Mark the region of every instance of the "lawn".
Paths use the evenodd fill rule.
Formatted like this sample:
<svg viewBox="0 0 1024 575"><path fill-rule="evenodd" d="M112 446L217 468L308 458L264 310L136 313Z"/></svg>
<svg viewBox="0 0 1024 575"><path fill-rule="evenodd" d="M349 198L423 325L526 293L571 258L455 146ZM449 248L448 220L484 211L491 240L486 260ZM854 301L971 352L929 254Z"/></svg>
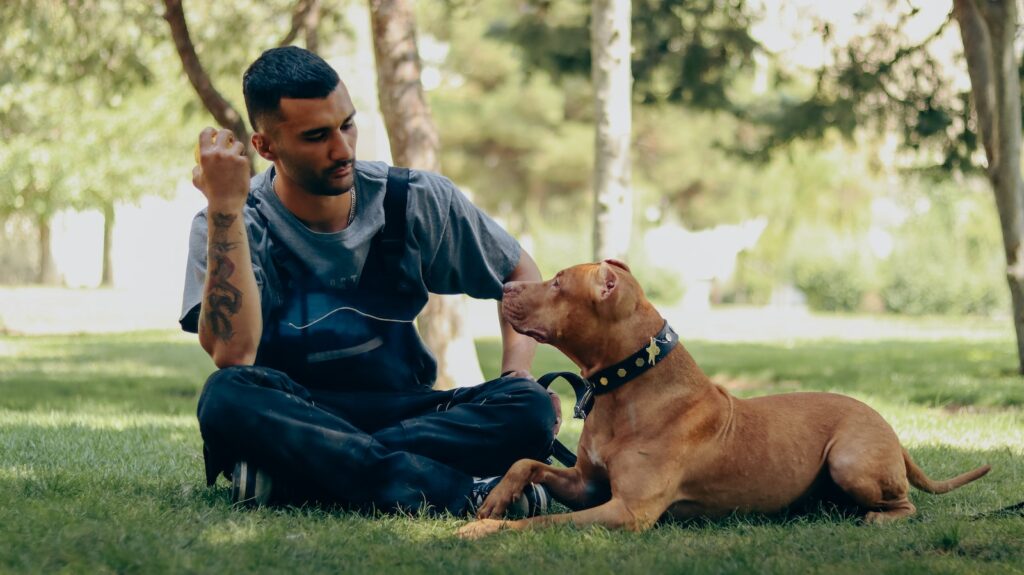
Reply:
<svg viewBox="0 0 1024 575"><path fill-rule="evenodd" d="M1015 375L1012 341L940 341L818 342L783 345L686 342L690 352L714 379L741 397L803 389L846 392L874 406L891 422L919 464L934 478L944 478L988 462L994 470L980 481L943 496L912 493L920 514L910 520L890 526L861 526L855 518L827 511L799 517L744 517L688 525L664 524L643 535L566 527L519 533L505 533L476 543L453 537L463 519L395 516L368 517L315 509L235 509L228 503L227 482L205 488L194 405L199 388L213 366L192 339L169 331L110 335L0 337L0 572L144 573L163 572L243 573L264 572L711 573L1024 573L1024 517L984 513L1024 499L1024 381ZM555 351L543 347L534 368L538 373L571 367ZM499 347L496 341L479 342L486 374L497 372ZM561 435L573 447L581 425L572 421Z"/></svg>

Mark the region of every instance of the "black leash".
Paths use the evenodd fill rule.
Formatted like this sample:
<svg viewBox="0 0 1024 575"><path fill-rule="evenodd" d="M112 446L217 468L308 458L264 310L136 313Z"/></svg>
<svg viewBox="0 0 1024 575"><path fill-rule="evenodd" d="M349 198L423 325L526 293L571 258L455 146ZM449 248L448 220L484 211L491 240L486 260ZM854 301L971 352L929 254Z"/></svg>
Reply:
<svg viewBox="0 0 1024 575"><path fill-rule="evenodd" d="M968 518L971 520L975 520L1002 517L1007 517L1017 515L1024 516L1024 501L1004 507L1000 509L996 510L978 513Z"/></svg>
<svg viewBox="0 0 1024 575"><path fill-rule="evenodd" d="M574 408L574 418L584 420L592 407L594 387L586 380L576 373L568 372L552 372L542 376L536 381L547 390L555 379L563 378L572 386L577 399ZM567 467L574 467L578 456L556 438L551 445L552 456Z"/></svg>

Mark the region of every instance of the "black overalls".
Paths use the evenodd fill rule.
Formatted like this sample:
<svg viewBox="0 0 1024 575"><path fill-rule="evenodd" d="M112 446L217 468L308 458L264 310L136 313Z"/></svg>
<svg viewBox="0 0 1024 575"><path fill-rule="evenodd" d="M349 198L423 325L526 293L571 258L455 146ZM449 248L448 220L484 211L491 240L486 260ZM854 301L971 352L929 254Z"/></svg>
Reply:
<svg viewBox="0 0 1024 575"><path fill-rule="evenodd" d="M204 446L208 483L242 459L269 473L277 485L286 484L293 498L334 502L358 509L415 510L427 505L438 511L464 512L473 476L501 475L520 457L545 458L551 445L554 416L546 392L536 383L525 379L499 378L474 387L443 391L430 390L436 375L436 362L409 321L426 303L426 289L403 278L398 264L407 227L405 217L408 171L391 168L385 198L385 228L374 239L358 285L342 289L324 286L289 251L271 248L274 271L268 275L281 296L265 323L255 366L223 368L210 376L199 399L198 415ZM408 307L403 317L393 318L395 308Z"/></svg>

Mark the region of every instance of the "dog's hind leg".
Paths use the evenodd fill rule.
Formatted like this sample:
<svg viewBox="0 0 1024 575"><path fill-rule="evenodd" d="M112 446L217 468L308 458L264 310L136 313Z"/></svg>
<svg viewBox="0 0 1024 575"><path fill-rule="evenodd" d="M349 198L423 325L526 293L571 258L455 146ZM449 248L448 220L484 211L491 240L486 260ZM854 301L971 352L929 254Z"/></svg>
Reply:
<svg viewBox="0 0 1024 575"><path fill-rule="evenodd" d="M916 508L908 499L904 498L904 500L886 505L892 505L889 509L868 512L864 517L864 522L868 524L880 524L889 522L910 516L916 513Z"/></svg>
<svg viewBox="0 0 1024 575"><path fill-rule="evenodd" d="M867 512L864 519L866 523L882 523L913 515L917 510L908 498L909 486L901 449L894 435L880 434L862 427L857 433L840 435L827 455L828 470L834 482L859 507Z"/></svg>

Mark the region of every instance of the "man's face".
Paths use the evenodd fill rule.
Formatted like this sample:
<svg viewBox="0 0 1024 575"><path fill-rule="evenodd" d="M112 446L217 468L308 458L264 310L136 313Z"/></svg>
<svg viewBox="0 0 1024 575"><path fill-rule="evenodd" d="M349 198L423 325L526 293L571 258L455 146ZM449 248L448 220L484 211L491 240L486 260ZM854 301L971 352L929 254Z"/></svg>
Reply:
<svg viewBox="0 0 1024 575"><path fill-rule="evenodd" d="M279 164L280 171L292 181L298 184L308 193L323 196L340 195L354 186L354 166L357 129L354 123L355 108L345 86L340 84L324 99L303 99L281 98L279 108L279 118L269 120L269 129L264 133L270 142Z"/></svg>

